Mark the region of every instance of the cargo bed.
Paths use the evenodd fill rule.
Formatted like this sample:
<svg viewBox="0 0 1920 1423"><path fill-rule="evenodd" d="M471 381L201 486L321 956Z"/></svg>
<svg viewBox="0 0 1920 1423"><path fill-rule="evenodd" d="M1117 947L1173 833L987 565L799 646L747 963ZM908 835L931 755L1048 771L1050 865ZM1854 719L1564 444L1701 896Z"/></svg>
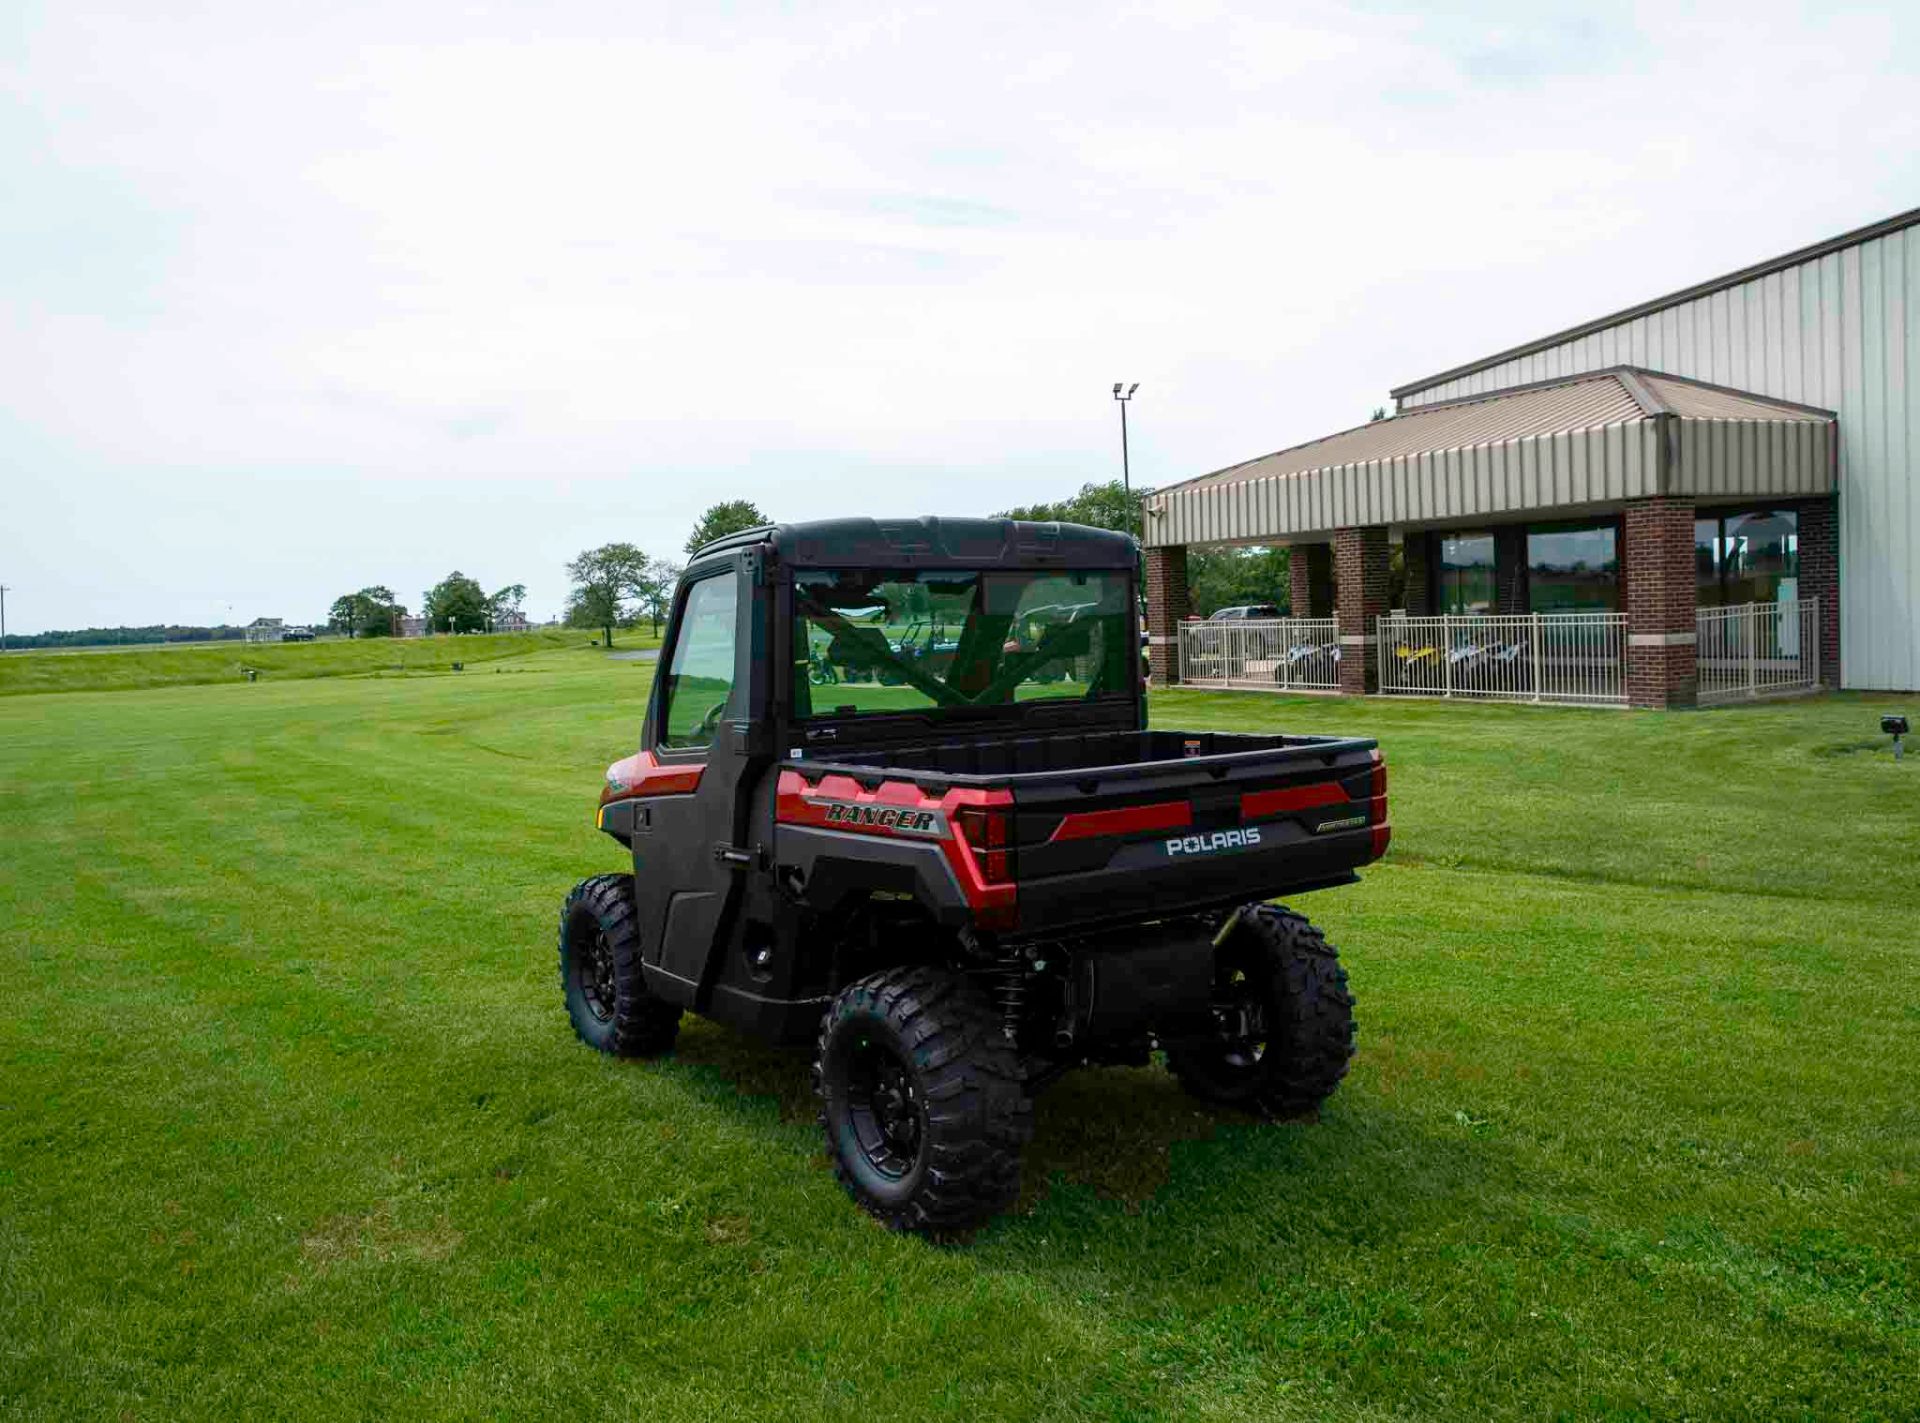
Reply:
<svg viewBox="0 0 1920 1423"><path fill-rule="evenodd" d="M955 787L1003 790L1012 798L1011 832L1007 849L1018 891L1018 929L1022 935L1067 933L1113 920L1165 917L1344 883L1387 848L1385 772L1373 739L1151 730L937 742L789 760L783 767L814 783L826 776L848 776L868 789L905 781L930 798Z"/></svg>

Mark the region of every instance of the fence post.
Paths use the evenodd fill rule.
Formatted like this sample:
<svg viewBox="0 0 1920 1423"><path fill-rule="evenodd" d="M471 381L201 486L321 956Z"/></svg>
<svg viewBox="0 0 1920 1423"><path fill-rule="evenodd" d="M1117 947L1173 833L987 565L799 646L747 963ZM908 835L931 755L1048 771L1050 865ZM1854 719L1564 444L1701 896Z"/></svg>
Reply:
<svg viewBox="0 0 1920 1423"><path fill-rule="evenodd" d="M1747 695L1751 698L1756 695L1757 677L1757 652L1759 617L1759 604L1748 604L1745 612L1747 664Z"/></svg>
<svg viewBox="0 0 1920 1423"><path fill-rule="evenodd" d="M1541 687L1542 679L1541 644L1541 615L1536 612L1529 615L1529 662L1533 687L1532 701L1539 703L1542 699Z"/></svg>
<svg viewBox="0 0 1920 1423"><path fill-rule="evenodd" d="M1810 659L1811 677L1806 679L1809 686L1818 687L1821 682L1819 631L1819 609L1817 600L1804 600L1801 605L1803 612L1801 620L1802 628L1803 656Z"/></svg>

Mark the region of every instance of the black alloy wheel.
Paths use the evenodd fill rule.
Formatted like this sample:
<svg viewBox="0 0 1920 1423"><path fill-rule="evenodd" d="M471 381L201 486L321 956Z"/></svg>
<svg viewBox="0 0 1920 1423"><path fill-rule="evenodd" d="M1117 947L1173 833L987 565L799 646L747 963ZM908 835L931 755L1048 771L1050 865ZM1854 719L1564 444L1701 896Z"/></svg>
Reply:
<svg viewBox="0 0 1920 1423"><path fill-rule="evenodd" d="M613 951L604 932L596 925L576 967L580 990L591 1013L600 1022L610 1022L615 1014L618 1002Z"/></svg>
<svg viewBox="0 0 1920 1423"><path fill-rule="evenodd" d="M837 1177L856 1202L890 1229L941 1236L970 1230L1013 1203L1018 1193L1021 1150L1031 1135L1031 1111L1017 1054L991 1001L965 974L929 965L890 969L850 984L835 997L823 1020L814 1074L822 1127Z"/></svg>
<svg viewBox="0 0 1920 1423"><path fill-rule="evenodd" d="M626 1057L658 1055L672 1048L682 1010L652 995L645 982L631 875L598 875L576 886L561 909L558 943L559 976L569 1020L580 1039L600 1052Z"/></svg>
<svg viewBox="0 0 1920 1423"><path fill-rule="evenodd" d="M847 1108L853 1135L869 1166L878 1174L892 1180L902 1180L918 1165L926 1139L926 1112L912 1073L902 1058L887 1045L867 1038L854 1043L847 1060Z"/></svg>
<svg viewBox="0 0 1920 1423"><path fill-rule="evenodd" d="M1302 916L1278 906L1261 904L1241 909L1216 949L1213 1005L1216 1033L1212 1039L1169 1047L1168 1064L1185 1089L1201 1099L1287 1119L1312 1114L1344 1078L1354 1051L1355 1023L1347 976L1321 932Z"/></svg>

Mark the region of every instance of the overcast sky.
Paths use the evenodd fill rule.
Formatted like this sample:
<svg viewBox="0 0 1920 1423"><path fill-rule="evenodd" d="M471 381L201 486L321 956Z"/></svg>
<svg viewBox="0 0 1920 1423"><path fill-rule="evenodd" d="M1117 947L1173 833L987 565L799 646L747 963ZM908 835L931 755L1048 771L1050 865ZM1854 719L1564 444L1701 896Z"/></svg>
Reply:
<svg viewBox="0 0 1920 1423"><path fill-rule="evenodd" d="M336 594L380 581L417 609L423 589L456 566L490 587L523 581L536 617L560 610L567 557L612 538L675 555L702 506L748 496L775 517L988 512L1119 473L1113 380L1141 382L1132 417L1135 480L1163 484L1361 422L1392 385L1920 204L1920 7L1595 7L1587 14L1530 4L1435 13L1376 5L827 6L340 4L14 4L0 8L0 562L11 628L319 617Z"/></svg>

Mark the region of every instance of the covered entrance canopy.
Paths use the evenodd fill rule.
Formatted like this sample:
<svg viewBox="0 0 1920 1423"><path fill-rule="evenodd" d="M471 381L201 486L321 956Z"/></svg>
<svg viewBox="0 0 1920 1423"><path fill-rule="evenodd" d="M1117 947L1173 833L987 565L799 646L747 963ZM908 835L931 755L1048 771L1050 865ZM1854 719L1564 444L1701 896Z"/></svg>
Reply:
<svg viewBox="0 0 1920 1423"><path fill-rule="evenodd" d="M1306 544L1318 559L1336 606L1310 611L1339 614L1343 690L1370 691L1378 686L1374 622L1387 611L1387 530L1408 535L1409 603L1415 603L1413 535L1432 530L1504 527L1591 515L1617 517L1621 532L1621 614L1630 615L1635 656L1650 669L1635 700L1659 706L1693 699L1695 512L1700 505L1805 503L1798 538L1830 566L1838 432L1832 412L1624 365L1431 405L1211 473L1157 492L1145 502L1150 628L1157 679L1173 681L1173 626L1185 615L1184 552L1192 544ZM1307 558L1296 557L1294 614L1306 612Z"/></svg>
<svg viewBox="0 0 1920 1423"><path fill-rule="evenodd" d="M1329 539L1341 528L1469 521L1683 494L1702 500L1827 495L1835 489L1836 424L1831 412L1628 367L1425 407L1239 464L1160 491L1146 501L1145 543L1149 546Z"/></svg>

